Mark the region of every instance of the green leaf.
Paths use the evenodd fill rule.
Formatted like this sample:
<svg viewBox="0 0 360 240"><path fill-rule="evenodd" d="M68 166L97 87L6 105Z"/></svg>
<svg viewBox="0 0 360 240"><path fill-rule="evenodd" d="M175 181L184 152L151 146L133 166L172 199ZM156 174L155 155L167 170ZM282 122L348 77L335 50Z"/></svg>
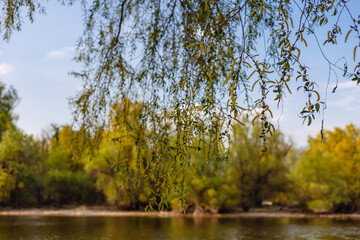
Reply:
<svg viewBox="0 0 360 240"><path fill-rule="evenodd" d="M316 112L319 112L320 108L320 104L318 103L316 103L315 106Z"/></svg>

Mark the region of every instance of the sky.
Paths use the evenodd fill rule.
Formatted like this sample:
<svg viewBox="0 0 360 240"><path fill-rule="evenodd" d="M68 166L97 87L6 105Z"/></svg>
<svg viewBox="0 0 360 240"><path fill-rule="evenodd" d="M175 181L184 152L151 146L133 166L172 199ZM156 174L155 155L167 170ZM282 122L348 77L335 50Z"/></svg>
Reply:
<svg viewBox="0 0 360 240"><path fill-rule="evenodd" d="M40 135L42 130L47 128L51 123L60 124L70 123L72 119L71 111L68 103L68 99L74 96L81 85L80 80L72 77L68 73L80 67L72 60L76 43L82 31L82 14L78 3L73 6L62 6L55 1L51 4L46 4L46 15L37 15L33 24L27 22L22 26L22 30L13 34L10 42L0 41L0 81L4 82L7 86L12 86L17 90L20 100L15 109L18 116L17 125L27 133L31 134Z"/></svg>
<svg viewBox="0 0 360 240"><path fill-rule="evenodd" d="M33 24L25 22L20 32L14 32L10 42L0 41L0 80L8 86L12 86L17 90L20 100L15 109L15 113L19 116L16 125L26 133L41 136L43 130L49 128L51 123L60 125L71 123L72 119L71 109L69 105L69 98L74 97L81 86L80 80L70 76L69 72L80 69L79 64L72 60L76 43L83 29L82 14L78 2L71 6L62 6L55 1L51 1L46 6L47 15L37 15ZM339 77L339 85L335 93L331 93L331 89L335 86L335 79L333 74L327 91L326 108L324 115L324 128L331 130L336 126L343 127L347 124L353 123L359 127L360 111L360 87L347 79ZM305 147L308 135L315 136L321 131L321 116L320 114L310 127L302 123L299 113L304 105L306 98L305 94L293 90L293 94L288 94L282 106L274 111L276 127L289 136L298 147ZM324 101L328 79L328 64L323 58L314 38L308 40L309 47L302 52L304 59L310 66L310 77L320 85L318 89ZM324 47L324 51L329 59L336 61L343 56L347 58L350 66L354 66L353 59L353 49L343 43L344 36L339 38L339 45L335 47ZM360 3L354 3L351 9L356 13L360 12ZM357 61L360 61L360 49L357 50ZM345 18L340 20L347 22L350 20ZM327 35L325 30L321 30L323 34ZM325 38L321 38L319 42L323 42ZM349 38L354 42L355 38ZM343 32L347 32L346 28Z"/></svg>

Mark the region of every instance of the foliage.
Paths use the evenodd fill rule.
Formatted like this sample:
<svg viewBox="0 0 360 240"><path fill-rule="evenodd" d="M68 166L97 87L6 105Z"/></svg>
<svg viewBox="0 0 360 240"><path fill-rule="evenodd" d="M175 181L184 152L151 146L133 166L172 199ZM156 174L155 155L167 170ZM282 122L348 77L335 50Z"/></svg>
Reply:
<svg viewBox="0 0 360 240"><path fill-rule="evenodd" d="M1 83L0 84L0 137L2 136L7 129L14 126L14 121L17 117L16 116L13 112L13 110L18 100L17 92L16 92L14 88L11 87L6 90L5 84Z"/></svg>
<svg viewBox="0 0 360 240"><path fill-rule="evenodd" d="M3 172L7 174L11 175L11 181L14 181L15 186L7 193L11 194L10 201L13 205L24 205L35 204L39 198L41 182L41 175L43 168L43 166L38 154L38 150L36 142L32 137L25 134L15 128L9 128L4 134L0 146L0 160ZM9 180L10 176L8 176Z"/></svg>
<svg viewBox="0 0 360 240"><path fill-rule="evenodd" d="M54 134L50 142L50 149L46 164L47 170L43 180L44 187L43 194L44 199L46 202L59 205L72 204L76 203L81 204L87 203L92 204L100 201L96 198L102 199L102 196L96 190L94 185L95 183L95 179L84 171L84 164L78 161L74 161L72 148L73 148L75 133L70 126L66 125L61 127L54 127Z"/></svg>
<svg viewBox="0 0 360 240"><path fill-rule="evenodd" d="M94 180L88 175L83 171L74 171L66 170L52 169L47 172L44 177L44 189L43 194L45 199L49 202L59 205L73 204L75 203L79 204L83 204L87 203L92 204L98 202L96 198L101 199L101 195L97 194L94 188Z"/></svg>
<svg viewBox="0 0 360 240"><path fill-rule="evenodd" d="M111 113L108 127L104 132L100 144L94 149L85 149L81 159L74 159L72 148L76 137L76 132L69 126L56 127L48 147L44 146L44 141L25 134L16 128L10 128L4 133L0 143L0 203L4 206L27 206L77 204L86 204L103 203L105 197L108 204L115 205L122 209L143 209L147 206L153 210L166 209L180 210L185 204L189 207L195 206L195 211L226 212L260 206L265 199L281 205L306 207L313 210L347 212L352 212L358 210L360 193L359 162L360 130L353 125L348 125L344 129L336 128L332 131L324 131L324 137L309 138L309 146L299 155L295 149L291 149L291 142L278 131L271 137L272 147L265 152L258 151L262 143L258 133L263 130L260 121L255 121L253 126L232 125L233 136L229 148L231 152L227 162L223 160L228 158L209 137L192 139L194 145L189 154L190 164L184 179L176 179L182 181L183 191L170 187L166 181L174 181L178 175L170 176L165 175L173 158L167 156L176 155L176 149L164 149L163 141L176 142L177 135L164 135L160 142L145 142L146 136L154 134L152 126L144 129L140 118L143 108L143 103L132 103L128 98L114 104ZM168 126L164 122L163 113L158 113L157 127ZM158 156L154 151L163 152L161 157L153 161ZM144 136L143 141L139 141L138 136Z"/></svg>
<svg viewBox="0 0 360 240"><path fill-rule="evenodd" d="M142 142L136 142L137 138L134 135L145 135L144 130L139 122L139 115L142 108L140 104L133 104L127 99L123 100L125 101L114 104L110 122L110 128L106 131L97 151L91 158L85 160L86 168L88 172L96 177L96 185L97 189L102 191L106 197L108 203L116 205L121 208L126 209L134 209L143 208L150 202L151 190L150 186L153 181L152 177L144 178L145 172L150 170L152 167L147 165L150 154L146 147L146 143ZM125 114L121 114L121 110L125 110Z"/></svg>
<svg viewBox="0 0 360 240"><path fill-rule="evenodd" d="M226 164L222 161L216 162L211 160L212 155L208 152L211 145L206 148L202 148L200 151L196 150L192 151L191 158L191 165L187 172L185 180L185 187L186 193L184 198L188 207L194 205L197 209L199 207L205 211L217 211L226 207L229 200L229 196L226 191L227 186L225 174Z"/></svg>
<svg viewBox="0 0 360 240"><path fill-rule="evenodd" d="M15 181L14 177L10 174L6 172L2 169L0 169L0 202L3 203L8 203L8 199L9 201L11 191L15 188Z"/></svg>
<svg viewBox="0 0 360 240"><path fill-rule="evenodd" d="M250 207L260 206L263 200L270 200L274 201L278 195L286 190L285 188L287 181L286 175L288 167L288 155L291 145L281 132L276 132L271 139L272 147L265 153L260 153L258 150L262 143L258 136L262 126L258 123L251 127L246 127L238 125L234 128L233 144L231 146L231 156L229 162L230 166L227 171L228 184L236 189L235 191L237 196L236 201L242 208L247 209Z"/></svg>
<svg viewBox="0 0 360 240"><path fill-rule="evenodd" d="M36 161L38 161L37 151L35 141L31 136L25 134L19 130L15 128L10 128L12 129L7 130L4 135L0 144L0 159L3 161L12 161L20 164L31 165L35 165Z"/></svg>
<svg viewBox="0 0 360 240"><path fill-rule="evenodd" d="M354 211L359 207L360 187L360 178L357 172L360 170L359 157L360 129L351 124L349 124L344 129L336 128L332 131L325 131L324 136L324 140L321 140L321 136L314 138L309 138L309 145L293 168L290 176L294 183L294 188L295 192L298 196L299 203L305 204L312 209L323 209L327 210L332 209L335 211Z"/></svg>

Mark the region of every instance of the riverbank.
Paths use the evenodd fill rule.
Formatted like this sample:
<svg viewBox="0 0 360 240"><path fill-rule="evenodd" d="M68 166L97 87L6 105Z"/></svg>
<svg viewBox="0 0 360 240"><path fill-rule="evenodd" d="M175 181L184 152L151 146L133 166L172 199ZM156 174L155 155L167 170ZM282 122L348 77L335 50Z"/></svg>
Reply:
<svg viewBox="0 0 360 240"><path fill-rule="evenodd" d="M218 214L219 213L211 214L196 215L192 214L183 214L180 212L164 212L166 211L157 212L124 211L108 208L98 208L78 207L80 208L64 209L38 209L34 208L30 209L6 209L0 210L0 216L48 216L81 217L104 217L108 216L113 217L196 217L213 218L211 217L220 218L316 218L339 219L354 219L360 220L360 213L346 214L338 214L316 213L298 213L282 211L256 211L236 213Z"/></svg>

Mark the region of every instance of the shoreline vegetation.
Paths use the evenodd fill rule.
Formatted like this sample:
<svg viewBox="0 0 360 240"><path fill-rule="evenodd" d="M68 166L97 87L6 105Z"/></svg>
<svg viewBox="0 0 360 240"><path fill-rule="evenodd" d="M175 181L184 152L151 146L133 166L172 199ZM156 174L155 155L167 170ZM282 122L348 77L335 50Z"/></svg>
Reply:
<svg viewBox="0 0 360 240"><path fill-rule="evenodd" d="M201 216L219 214L244 212L239 215L253 214L257 208L283 212L327 214L360 213L360 157L359 153L360 139L360 129L351 123L344 128L336 128L308 140L308 146L304 149L300 150L293 146L289 138L278 131L272 137L272 147L265 152L260 152L262 142L258 139L261 132L261 124L258 120L250 126L233 125L233 134L226 154L219 152L218 146L207 140L201 140L194 136L193 141L195 148L185 154L192 162L183 168L171 168L171 164L177 155L175 135L168 136L154 145L143 142L138 142L132 137L140 131L145 131L140 134L152 134L139 125L142 105L127 100L115 104L109 117L109 127L100 133L99 137L87 135L79 142L78 134L82 132L69 125L59 126L53 124L51 130L40 139L19 130L10 120L8 128L2 131L0 118L0 209L13 210L15 215L17 209L73 208L79 206L114 206L111 210L141 211L145 209L153 211L166 210L163 214L181 214L185 206L188 213ZM164 142L174 142L174 148L165 147ZM157 157L157 151L162 152L162 157ZM11 95L5 94L7 98L17 98ZM124 107L129 114L123 116ZM89 143L96 140L96 144Z"/></svg>
<svg viewBox="0 0 360 240"><path fill-rule="evenodd" d="M360 212L352 213L340 213L318 212L303 212L299 209L293 210L276 210L261 208L255 208L245 212L219 213L212 213L208 212L202 213L196 212L188 213L184 213L180 211L162 211L156 212L134 211L125 211L116 209L116 208L104 206L94 207L81 206L74 208L34 208L16 209L6 208L0 210L0 216L31 216L42 217L46 216L53 217L57 216L62 217L154 217L163 218L179 217L190 218L194 217L213 218L287 218L310 219L320 219L324 218L329 219L352 220L360 220Z"/></svg>
<svg viewBox="0 0 360 240"><path fill-rule="evenodd" d="M17 215L17 209L59 209L77 206L113 206L109 210L141 211L145 209L171 211L161 213L167 215L181 214L186 203L188 213L199 216L229 213L234 213L242 215L262 214L253 212L293 212L293 214L328 214L360 213L360 178L358 173L360 168L358 148L360 141L360 129L351 124L342 129L336 128L333 132L325 131L326 140L321 140L320 135L316 138L309 138L309 147L301 152L290 148L281 134L277 135L273 143L273 148L263 154L259 153L257 124L251 128L242 127L238 128L231 146L228 162L220 158L218 165L204 164L202 160L208 157L206 152L195 152L192 156L193 162L183 180L184 190L182 194L176 189L167 192L159 186L158 181L163 177L155 172L153 178L145 178L147 167L139 172L133 168L137 163L136 148L131 141L120 147L111 137L105 138L99 147L98 152L75 161L72 154L74 131L70 126L59 127L54 135L43 143L15 129L7 130L0 141L0 208ZM165 166L166 161L159 160L158 167ZM152 156L149 152L141 157L148 158ZM128 180L128 174L134 176Z"/></svg>

